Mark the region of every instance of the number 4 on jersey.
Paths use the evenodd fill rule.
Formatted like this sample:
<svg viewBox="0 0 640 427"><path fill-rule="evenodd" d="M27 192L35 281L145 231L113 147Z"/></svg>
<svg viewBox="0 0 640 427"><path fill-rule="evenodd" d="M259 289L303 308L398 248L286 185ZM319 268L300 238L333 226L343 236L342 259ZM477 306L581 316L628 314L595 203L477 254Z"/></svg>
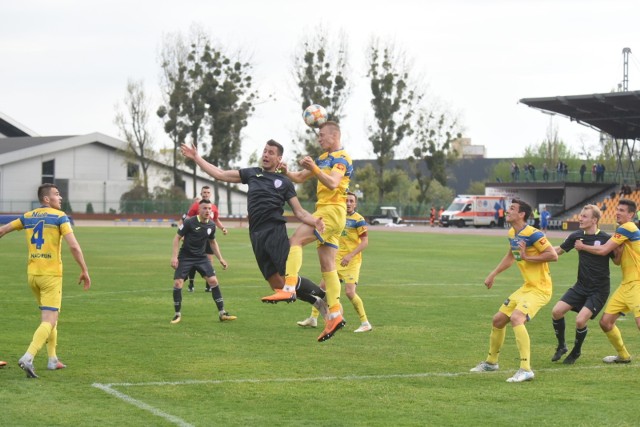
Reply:
<svg viewBox="0 0 640 427"><path fill-rule="evenodd" d="M44 233L44 221L41 221L37 223L33 229L33 234L31 238L31 244L35 245L37 250L40 250L45 241L43 231Z"/></svg>

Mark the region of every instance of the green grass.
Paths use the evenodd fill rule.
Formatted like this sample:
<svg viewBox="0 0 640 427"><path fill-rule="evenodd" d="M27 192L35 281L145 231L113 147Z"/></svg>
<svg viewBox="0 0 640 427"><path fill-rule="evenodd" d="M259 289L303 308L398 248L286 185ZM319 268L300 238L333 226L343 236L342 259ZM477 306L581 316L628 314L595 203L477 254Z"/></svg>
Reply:
<svg viewBox="0 0 640 427"><path fill-rule="evenodd" d="M301 329L294 323L309 315L307 303L267 305L258 300L269 292L255 264L246 230L235 229L218 240L230 268L224 272L216 265L228 311L239 316L237 322L219 323L211 296L203 291L203 279L197 278L197 293L184 293L182 323L169 325L173 310L172 295L171 243L175 228L75 228L89 265L94 287L87 293L75 284L79 270L65 245L65 281L57 352L68 368L57 372L46 371L46 349L42 350L34 362L41 379L27 380L17 364L39 322L39 313L26 283L26 252L23 232L13 232L0 240L2 294L0 358L10 364L0 371L0 425L128 426L211 425L301 426L506 425L592 426L637 424L637 363L626 366L604 366L600 359L613 351L597 324L592 321L581 359L573 367L550 363L556 343L550 320L551 307L576 277L577 256L570 252L551 267L555 285L553 301L529 324L535 381L511 385L504 381L518 368L516 342L509 328L497 373L471 374L468 370L486 356L491 318L504 299L522 283L516 266L500 275L492 291L483 287L483 279L506 252L506 237L387 232L371 230L359 291L374 329L371 333L353 334L359 322L350 304L345 300L346 329L325 343L315 342L320 329ZM640 347L636 325L629 319L618 323L632 354ZM313 246L305 248L304 274L317 281L319 268ZM574 314L567 315L567 337L572 340ZM615 290L620 277L617 267L611 270Z"/></svg>

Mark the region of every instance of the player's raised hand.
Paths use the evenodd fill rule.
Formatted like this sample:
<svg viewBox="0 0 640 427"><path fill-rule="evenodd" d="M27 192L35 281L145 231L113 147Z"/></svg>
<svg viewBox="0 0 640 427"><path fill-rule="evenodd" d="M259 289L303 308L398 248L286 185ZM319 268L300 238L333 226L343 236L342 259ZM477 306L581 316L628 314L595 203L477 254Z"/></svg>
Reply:
<svg viewBox="0 0 640 427"><path fill-rule="evenodd" d="M193 160L197 156L197 152L196 148L192 145L183 143L182 145L181 143L180 149L181 153L186 157Z"/></svg>
<svg viewBox="0 0 640 427"><path fill-rule="evenodd" d="M312 170L315 165L314 159L309 156L305 156L302 160L299 161L300 167L301 165L304 169L311 170Z"/></svg>
<svg viewBox="0 0 640 427"><path fill-rule="evenodd" d="M284 160L278 164L276 168L276 173L280 173L286 175L288 172L288 165Z"/></svg>

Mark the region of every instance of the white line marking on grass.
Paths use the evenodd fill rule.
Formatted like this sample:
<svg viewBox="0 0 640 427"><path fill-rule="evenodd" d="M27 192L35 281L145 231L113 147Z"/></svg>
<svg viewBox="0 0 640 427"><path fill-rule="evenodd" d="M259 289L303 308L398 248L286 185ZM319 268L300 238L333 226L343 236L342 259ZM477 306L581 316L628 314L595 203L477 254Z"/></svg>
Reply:
<svg viewBox="0 0 640 427"><path fill-rule="evenodd" d="M185 427L192 427L194 426L177 417L166 413L152 406L114 389L114 387L174 386L189 385L210 385L251 383L255 384L272 383L284 383L334 381L338 380L347 381L356 381L402 379L440 377L455 377L481 375L480 373L466 371L464 372L430 372L406 374L366 375L356 375L320 377L292 378L252 379L200 380L168 381L145 382L139 383L110 383L106 384L94 383L92 386L135 406L151 413L177 425ZM640 367L638 364L616 368L610 365L603 365L563 367L535 369L534 372L554 372L601 369L605 368L614 369L624 369ZM487 373L493 375L502 373L507 374L516 370L512 369Z"/></svg>
<svg viewBox="0 0 640 427"><path fill-rule="evenodd" d="M168 421L182 427L194 427L193 425L188 423L180 418L164 412L154 407L125 394L113 389L109 385L94 383L92 386L101 390L143 410L147 411Z"/></svg>

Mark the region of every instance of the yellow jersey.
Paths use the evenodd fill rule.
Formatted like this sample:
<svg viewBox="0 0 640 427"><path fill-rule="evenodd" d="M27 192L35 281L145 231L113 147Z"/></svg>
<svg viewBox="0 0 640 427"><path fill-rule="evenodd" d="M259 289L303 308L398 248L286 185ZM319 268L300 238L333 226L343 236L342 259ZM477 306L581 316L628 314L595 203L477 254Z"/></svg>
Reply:
<svg viewBox="0 0 640 427"><path fill-rule="evenodd" d="M318 180L317 189L317 205L341 205L346 206L346 193L348 190L350 179L353 173L352 161L350 157L343 148L332 152L325 152L316 159L315 163L323 173L329 174L333 171L339 171L343 176L339 185L333 190L328 188Z"/></svg>
<svg viewBox="0 0 640 427"><path fill-rule="evenodd" d="M525 282L523 288L535 288L549 295L552 295L552 283L549 269L548 262L531 262L521 259L519 245L519 241L523 241L527 244L525 250L527 255L535 256L542 252L547 248L552 246L543 233L534 227L527 225L521 231L516 232L514 228L510 228L508 236L512 253L517 262L518 267Z"/></svg>
<svg viewBox="0 0 640 427"><path fill-rule="evenodd" d="M623 249L620 264L622 272L622 280L621 285L635 284L640 283L640 230L632 221L619 225L611 239L619 245L623 245Z"/></svg>
<svg viewBox="0 0 640 427"><path fill-rule="evenodd" d="M365 236L368 230L366 220L359 213L355 212L352 214L347 216L346 225L341 234L339 244L339 248L337 258L340 259L345 255L353 251L361 242L361 236ZM352 262L360 263L362 258L362 251L354 256Z"/></svg>
<svg viewBox="0 0 640 427"><path fill-rule="evenodd" d="M62 268L61 245L62 237L73 232L69 219L64 212L50 207L41 207L26 213L10 223L14 230L24 230L28 248L28 265L27 274L34 275L62 276Z"/></svg>

